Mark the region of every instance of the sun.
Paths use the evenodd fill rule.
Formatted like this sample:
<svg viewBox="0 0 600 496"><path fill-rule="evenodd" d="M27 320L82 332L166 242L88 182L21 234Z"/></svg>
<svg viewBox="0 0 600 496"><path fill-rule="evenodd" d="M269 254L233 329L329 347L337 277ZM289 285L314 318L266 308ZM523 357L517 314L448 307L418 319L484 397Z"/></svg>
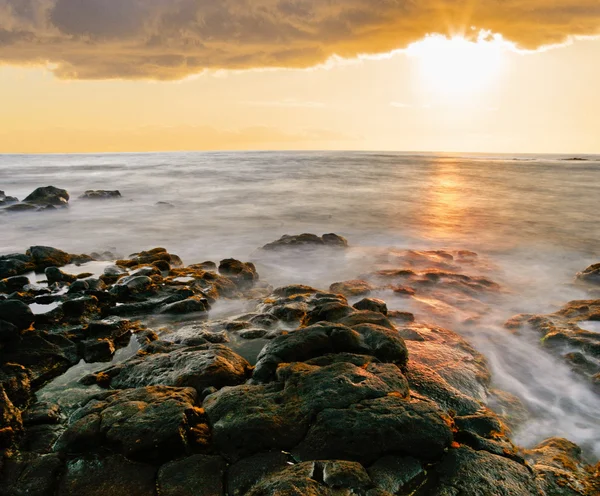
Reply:
<svg viewBox="0 0 600 496"><path fill-rule="evenodd" d="M498 77L504 65L506 52L511 49L511 45L498 34L493 35L487 31L480 31L476 39L468 39L462 36L449 37L438 34L429 35L423 39L410 45L407 49L407 56L417 58L421 83L429 90L435 93L453 96L470 93L485 89Z"/></svg>

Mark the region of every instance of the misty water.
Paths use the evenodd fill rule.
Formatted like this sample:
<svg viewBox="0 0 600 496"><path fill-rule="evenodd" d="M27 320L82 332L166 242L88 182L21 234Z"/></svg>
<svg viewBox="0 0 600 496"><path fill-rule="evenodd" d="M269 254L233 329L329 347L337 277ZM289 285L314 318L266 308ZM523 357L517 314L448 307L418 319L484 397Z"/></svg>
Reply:
<svg viewBox="0 0 600 496"><path fill-rule="evenodd" d="M550 436L566 436L600 458L600 397L562 362L542 349L537 335L512 335L502 324L517 313L551 313L569 301L589 297L584 290L572 284L575 273L600 260L600 235L597 204L600 193L600 156L588 156L582 161L563 160L571 156L482 156L338 152L255 152L251 153L196 153L0 156L0 190L22 199L37 187L51 185L67 189L72 197L68 210L0 215L0 253L21 252L35 244L54 246L75 254L108 251L120 256L161 245L190 263L233 257L256 262L260 277L275 286L299 282L326 289L332 283L357 277L375 268L386 249L468 249L477 252L483 261L477 270L506 288L502 298L488 302L492 310L474 327L455 322L451 326L488 358L495 386L517 395L535 416L515 436L515 441L528 447ZM265 259L256 249L283 234L335 232L348 238L352 249L316 257L288 256ZM123 199L90 203L76 198L88 189L120 189ZM404 299L383 295L392 309L412 311ZM436 323L436 317L417 313L418 320ZM228 313L221 307L219 318Z"/></svg>

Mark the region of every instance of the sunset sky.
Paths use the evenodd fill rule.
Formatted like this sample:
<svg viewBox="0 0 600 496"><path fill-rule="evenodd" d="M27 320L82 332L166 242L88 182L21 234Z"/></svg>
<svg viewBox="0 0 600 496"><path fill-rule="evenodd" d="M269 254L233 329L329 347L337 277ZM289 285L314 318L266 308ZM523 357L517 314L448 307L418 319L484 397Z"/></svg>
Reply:
<svg viewBox="0 0 600 496"><path fill-rule="evenodd" d="M596 0L378 0L0 0L0 153L253 149L333 149L498 152L600 153L600 1Z"/></svg>

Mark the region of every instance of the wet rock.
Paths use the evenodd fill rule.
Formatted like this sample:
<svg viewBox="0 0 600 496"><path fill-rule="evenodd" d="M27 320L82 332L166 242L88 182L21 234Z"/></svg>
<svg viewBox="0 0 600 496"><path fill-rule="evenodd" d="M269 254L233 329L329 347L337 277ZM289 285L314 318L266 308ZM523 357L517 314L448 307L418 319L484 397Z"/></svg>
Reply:
<svg viewBox="0 0 600 496"><path fill-rule="evenodd" d="M338 301L333 301L315 305L316 306L307 313L303 321L303 325L308 326L321 322L336 322L353 313L354 309L345 304Z"/></svg>
<svg viewBox="0 0 600 496"><path fill-rule="evenodd" d="M146 292L152 289L153 282L150 277L143 275L130 275L122 278L110 289L110 293L113 294L119 298L126 298L134 294Z"/></svg>
<svg viewBox="0 0 600 496"><path fill-rule="evenodd" d="M17 339L20 333L18 327L11 323L0 319L0 343Z"/></svg>
<svg viewBox="0 0 600 496"><path fill-rule="evenodd" d="M7 322L22 330L29 328L35 319L34 315L28 305L19 300L9 299L8 300L0 301L0 320Z"/></svg>
<svg viewBox="0 0 600 496"><path fill-rule="evenodd" d="M0 385L0 461L3 452L14 444L18 435L22 432L23 428L22 418L20 410L14 406L12 402L8 397L2 385Z"/></svg>
<svg viewBox="0 0 600 496"><path fill-rule="evenodd" d="M150 465L133 462L120 455L113 455L105 458L99 457L92 457L76 458L67 462L65 472L62 478L57 494L59 496L155 496L155 486L156 468Z"/></svg>
<svg viewBox="0 0 600 496"><path fill-rule="evenodd" d="M331 353L351 353L372 355L384 362L389 362L404 366L407 359L406 347L402 339L387 329L376 326L365 325L352 329L342 325L328 324L318 324L278 336L266 345L259 355L253 378L259 381L269 381L280 363L300 362Z"/></svg>
<svg viewBox="0 0 600 496"><path fill-rule="evenodd" d="M288 285L290 286L281 287L274 290L273 293L276 296L289 298L298 295L303 295L314 294L318 292L318 290L308 286L302 285Z"/></svg>
<svg viewBox="0 0 600 496"><path fill-rule="evenodd" d="M65 371L79 361L79 357L76 344L59 334L55 334L39 331L29 331L21 335L20 339L7 344L3 352L3 360L7 363L18 364L27 368L32 385L38 387Z"/></svg>
<svg viewBox="0 0 600 496"><path fill-rule="evenodd" d="M61 413L59 405L45 402L37 402L30 406L23 414L23 422L26 426L30 426L44 424L56 424L65 419Z"/></svg>
<svg viewBox="0 0 600 496"><path fill-rule="evenodd" d="M279 320L286 322L297 322L302 320L305 316L308 310L308 304L301 302L295 302L287 304L275 306L271 309L271 313Z"/></svg>
<svg viewBox="0 0 600 496"><path fill-rule="evenodd" d="M47 267L45 270L45 274L49 285L59 282L72 283L77 279L77 276L65 273L56 267Z"/></svg>
<svg viewBox="0 0 600 496"><path fill-rule="evenodd" d="M79 196L79 199L90 200L97 200L110 199L121 198L121 193L117 190L112 191L108 190L88 190L83 194Z"/></svg>
<svg viewBox="0 0 600 496"><path fill-rule="evenodd" d="M584 271L580 272L576 275L576 279L579 281L595 285L600 285L600 263L594 264L585 269Z"/></svg>
<svg viewBox="0 0 600 496"><path fill-rule="evenodd" d="M103 275L110 277L117 277L123 276L128 274L128 271L122 267L121 267L117 265L110 265L106 267L105 267L103 271Z"/></svg>
<svg viewBox="0 0 600 496"><path fill-rule="evenodd" d="M304 234L289 236L291 235L285 235L276 241L263 246L262 250L277 250L289 248L326 246L344 248L348 247L348 243L346 239L335 234L326 234L321 237L316 235L306 233Z"/></svg>
<svg viewBox="0 0 600 496"><path fill-rule="evenodd" d="M45 187L39 187L23 200L23 202L32 204L46 206L44 205L66 206L68 203L70 197L67 191L53 186L49 186Z"/></svg>
<svg viewBox="0 0 600 496"><path fill-rule="evenodd" d="M356 309L365 311L378 312L384 315L388 315L388 310L385 301L379 299L369 298L364 298L352 306Z"/></svg>
<svg viewBox="0 0 600 496"><path fill-rule="evenodd" d="M65 301L62 304L62 309L66 317L77 320L83 317L87 317L99 314L98 299L94 296L85 296L76 298Z"/></svg>
<svg viewBox="0 0 600 496"><path fill-rule="evenodd" d="M425 479L425 471L420 461L411 457L403 457L390 455L379 459L368 468L368 473L373 483L380 489L388 492L392 494L407 494L409 489L414 487Z"/></svg>
<svg viewBox="0 0 600 496"><path fill-rule="evenodd" d="M213 428L213 439L219 450L234 460L257 452L271 450L290 450L301 441L314 418L327 408L338 408L342 411L354 404L370 398L378 398L393 394L400 398L407 396L408 390L405 378L396 366L389 364L370 364L365 369L348 363L337 363L323 367L296 363L278 368L277 382L265 385L247 385L225 388L205 399L204 406Z"/></svg>
<svg viewBox="0 0 600 496"><path fill-rule="evenodd" d="M249 375L250 369L249 363L244 359L222 344L207 344L188 347L180 345L172 345L168 353L161 352L148 354L151 350L147 348L143 349L146 354L134 357L101 372L100 376L107 379L104 385L116 389L155 385L159 385L183 387L193 387L200 393L206 388L211 386L219 388L243 383Z"/></svg>
<svg viewBox="0 0 600 496"><path fill-rule="evenodd" d="M100 452L106 448L110 448L133 460L148 461L168 461L187 454L192 450L205 445L209 431L202 418L202 411L195 407L197 396L192 388L174 388L158 386L123 391L103 396L99 399L91 399L71 416L70 424L54 447L55 451L65 453L79 453Z"/></svg>
<svg viewBox="0 0 600 496"><path fill-rule="evenodd" d="M238 288L242 289L242 290L251 288L255 282L259 280L259 277L255 267L252 263L244 263L234 259L227 259L220 262L218 270L220 274L226 276L234 282Z"/></svg>
<svg viewBox="0 0 600 496"><path fill-rule="evenodd" d="M31 373L25 366L15 363L3 363L0 368L0 384L4 389L8 397L15 406L21 409L25 408L29 401L31 396Z"/></svg>
<svg viewBox="0 0 600 496"><path fill-rule="evenodd" d="M307 462L291 466L267 476L258 482L247 494L247 496L267 496L272 495L301 496L333 496L333 492L318 480L315 468L316 463L312 462Z"/></svg>
<svg viewBox="0 0 600 496"><path fill-rule="evenodd" d="M355 326L362 325L374 325L396 331L394 326L386 316L378 312L366 311L357 311L339 320L340 323L354 328Z"/></svg>
<svg viewBox="0 0 600 496"><path fill-rule="evenodd" d="M361 402L345 409L327 408L318 414L306 437L292 452L301 460L320 459L346 459L368 464L385 455L395 453L427 460L439 459L454 440L447 418L432 403L408 401L393 394L385 397Z"/></svg>
<svg viewBox="0 0 600 496"><path fill-rule="evenodd" d="M88 340L83 343L83 357L86 363L107 362L111 360L116 350L114 343L110 340L106 339L99 339L95 340Z"/></svg>
<svg viewBox="0 0 600 496"><path fill-rule="evenodd" d="M527 458L535 470L538 484L546 494L556 496L574 496L600 494L600 480L591 468L583 462L581 449L576 445L565 439L557 438L551 438L541 443L533 449L526 452Z"/></svg>
<svg viewBox="0 0 600 496"><path fill-rule="evenodd" d="M197 313L205 313L210 309L210 305L206 299L197 297L193 297L166 305L160 309L160 313L166 314L179 315Z"/></svg>
<svg viewBox="0 0 600 496"><path fill-rule="evenodd" d="M351 280L347 281L335 283L330 286L329 290L334 293L338 293L348 297L360 296L367 295L376 288L368 282L364 280Z"/></svg>
<svg viewBox="0 0 600 496"><path fill-rule="evenodd" d="M39 455L22 453L11 457L6 460L0 479L0 496L45 496L54 494L63 464L59 456L55 454Z"/></svg>
<svg viewBox="0 0 600 496"><path fill-rule="evenodd" d="M65 252L56 248L41 246L33 246L26 252L31 258L37 269L41 270L51 266L60 267L69 264L72 260L72 256Z"/></svg>
<svg viewBox="0 0 600 496"><path fill-rule="evenodd" d="M241 460L230 466L227 472L227 483L228 491L231 496L241 496L246 495L249 489L266 476L279 471L287 467L289 462L288 456L282 452L273 451L271 452L259 453Z"/></svg>
<svg viewBox="0 0 600 496"><path fill-rule="evenodd" d="M30 263L17 259L7 258L9 259L0 259L0 279L4 279L15 276L21 274L25 272L29 269L34 267Z"/></svg>
<svg viewBox="0 0 600 496"><path fill-rule="evenodd" d="M475 451L467 447L460 447L449 451L440 464L435 467L436 483L432 481L426 493L432 496L443 496L459 494L512 496L539 495L539 490L532 474L527 467L512 460L482 451Z"/></svg>
<svg viewBox="0 0 600 496"><path fill-rule="evenodd" d="M5 211L10 212L16 212L37 211L41 209L38 206L25 203L16 203L4 208Z"/></svg>
<svg viewBox="0 0 600 496"><path fill-rule="evenodd" d="M38 424L36 425L28 426L20 440L18 445L21 452L27 452L41 454L46 454L51 453L54 445L65 429L61 424Z"/></svg>
<svg viewBox="0 0 600 496"><path fill-rule="evenodd" d="M217 496L225 494L224 481L225 470L227 466L225 460L217 456L195 455L187 458L167 463L160 468L157 479L157 488L160 496L187 496L192 494L196 496Z"/></svg>
<svg viewBox="0 0 600 496"><path fill-rule="evenodd" d="M6 293L10 293L22 290L25 286L29 284L29 279L25 276L13 276L0 281L0 292Z"/></svg>

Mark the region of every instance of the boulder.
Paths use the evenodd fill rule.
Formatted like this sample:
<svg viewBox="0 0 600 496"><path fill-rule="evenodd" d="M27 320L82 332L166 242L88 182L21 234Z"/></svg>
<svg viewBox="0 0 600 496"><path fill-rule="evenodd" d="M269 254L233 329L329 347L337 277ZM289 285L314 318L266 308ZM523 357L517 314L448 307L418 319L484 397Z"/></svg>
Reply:
<svg viewBox="0 0 600 496"><path fill-rule="evenodd" d="M387 329L376 326L368 325L358 326L355 330L339 324L321 323L281 335L269 342L262 350L258 357L258 361L253 376L255 380L265 382L272 379L279 363L301 362L332 353L346 353L371 355L384 362L394 363L403 366L407 363L407 350L401 337Z"/></svg>
<svg viewBox="0 0 600 496"><path fill-rule="evenodd" d="M14 258L7 258L3 259L0 259L0 279L10 278L17 275L22 274L28 270L34 268L28 262Z"/></svg>
<svg viewBox="0 0 600 496"><path fill-rule="evenodd" d="M29 306L21 301L13 299L7 299L9 300L0 301L0 320L7 322L15 326L20 330L24 330L29 328L35 319L34 315Z"/></svg>
<svg viewBox="0 0 600 496"><path fill-rule="evenodd" d="M393 395L388 395L381 398L363 401L344 409L339 409L332 405L319 413L304 440L292 452L299 460L334 459L346 459L368 464L388 454L399 454L429 461L440 459L453 440L449 419L430 402L412 401Z"/></svg>
<svg viewBox="0 0 600 496"><path fill-rule="evenodd" d="M371 298L364 298L358 302L353 305L353 309L354 308L360 311L366 311L377 312L387 316L388 310L385 301L379 299Z"/></svg>
<svg viewBox="0 0 600 496"><path fill-rule="evenodd" d="M146 461L169 461L184 455L206 444L209 430L202 418L202 411L195 407L197 396L192 388L174 388L158 386L123 391L99 396L97 399L92 398L71 416L69 426L54 446L54 451L62 453L89 453L100 452L109 448L133 460Z"/></svg>
<svg viewBox="0 0 600 496"><path fill-rule="evenodd" d="M77 276L63 272L59 268L55 267L47 267L45 270L45 274L49 285L59 282L72 283L77 279Z"/></svg>
<svg viewBox="0 0 600 496"><path fill-rule="evenodd" d="M152 353L151 348L146 347L142 355L133 357L121 363L100 372L97 376L103 380L102 385L116 389L131 388L156 385L194 388L200 393L209 386L218 388L244 383L250 372L250 364L243 358L222 344L208 344L187 347L183 345L176 345L168 343L167 352ZM152 344L155 349L157 344Z"/></svg>
<svg viewBox="0 0 600 496"><path fill-rule="evenodd" d="M37 269L41 270L50 267L61 267L70 263L73 257L69 254L61 250L55 248L43 246L33 246L26 252L31 258Z"/></svg>
<svg viewBox="0 0 600 496"><path fill-rule="evenodd" d="M193 297L166 305L160 309L160 313L165 314L180 315L196 313L206 313L211 308L208 302L205 298Z"/></svg>
<svg viewBox="0 0 600 496"><path fill-rule="evenodd" d="M509 459L482 451L476 451L464 446L450 450L444 457L440 464L434 466L435 476L431 478L426 494L433 496L446 496L454 494L510 496L539 495L540 491L533 475L528 467Z"/></svg>
<svg viewBox="0 0 600 496"><path fill-rule="evenodd" d="M337 408L341 412L365 400L393 395L398 398L406 398L408 394L407 383L400 370L395 365L371 363L364 368L348 363L341 362L321 367L313 365L296 363L279 367L276 382L264 385L245 385L225 388L205 399L204 406L213 429L213 437L216 448L230 458L235 460L261 451L274 450L289 451L302 440L311 424L320 413L329 408Z"/></svg>
<svg viewBox="0 0 600 496"><path fill-rule="evenodd" d="M0 343L13 340L18 338L20 334L19 328L13 324L4 320L0 320Z"/></svg>
<svg viewBox="0 0 600 496"><path fill-rule="evenodd" d="M29 285L30 282L27 276L12 276L14 277L9 277L0 281L0 293L7 293L9 294L17 291L21 291L25 286Z"/></svg>
<svg viewBox="0 0 600 496"><path fill-rule="evenodd" d="M306 234L295 235L291 236L287 235L282 236L279 240L265 245L262 249L265 250L277 250L289 248L308 247L316 247L325 246L337 248L348 248L348 243L346 239L336 234L326 234L321 237L314 234L304 233Z"/></svg>
<svg viewBox="0 0 600 496"><path fill-rule="evenodd" d="M56 487L58 482L63 464L59 456L55 454L38 455L30 453L20 453L6 459L2 473L2 477L0 485L0 496L44 496L55 494Z"/></svg>
<svg viewBox="0 0 600 496"><path fill-rule="evenodd" d="M53 186L49 186L38 188L23 200L23 202L38 205L44 205L67 206L70 197L67 191Z"/></svg>
<svg viewBox="0 0 600 496"><path fill-rule="evenodd" d="M374 483L379 489L392 494L405 494L425 479L426 473L421 462L415 458L390 455L379 459L368 468L368 473Z"/></svg>
<svg viewBox="0 0 600 496"><path fill-rule="evenodd" d="M79 199L90 200L97 200L110 199L121 198L121 193L117 190L109 191L111 190L88 190L83 194L79 196Z"/></svg>
<svg viewBox="0 0 600 496"><path fill-rule="evenodd" d="M61 480L57 495L64 496L156 496L155 478L157 470L153 466L131 461L120 455L112 455L105 458L97 456L92 456L73 459L67 462L65 472Z"/></svg>
<svg viewBox="0 0 600 496"><path fill-rule="evenodd" d="M222 275L227 277L233 281L239 289L243 290L251 288L259 278L258 274L255 267L252 263L244 263L234 259L227 259L221 261L219 265L218 272Z"/></svg>
<svg viewBox="0 0 600 496"><path fill-rule="evenodd" d="M218 496L225 495L224 478L227 465L224 459L218 456L210 456L197 454L183 459L170 462L162 466L159 470L157 480L157 488L160 496L187 496L192 494L196 496Z"/></svg>
<svg viewBox="0 0 600 496"><path fill-rule="evenodd" d="M596 263L588 267L583 271L576 274L576 280L590 284L595 285L600 285L600 263Z"/></svg>
<svg viewBox="0 0 600 496"><path fill-rule="evenodd" d="M347 281L335 283L330 286L329 290L334 293L338 293L348 297L351 297L367 295L376 288L370 283L364 280L350 280Z"/></svg>
<svg viewBox="0 0 600 496"><path fill-rule="evenodd" d="M228 491L231 496L244 496L258 482L267 476L288 467L289 461L288 455L280 451L271 451L269 452L259 453L243 459L230 466L227 472L227 483Z"/></svg>

